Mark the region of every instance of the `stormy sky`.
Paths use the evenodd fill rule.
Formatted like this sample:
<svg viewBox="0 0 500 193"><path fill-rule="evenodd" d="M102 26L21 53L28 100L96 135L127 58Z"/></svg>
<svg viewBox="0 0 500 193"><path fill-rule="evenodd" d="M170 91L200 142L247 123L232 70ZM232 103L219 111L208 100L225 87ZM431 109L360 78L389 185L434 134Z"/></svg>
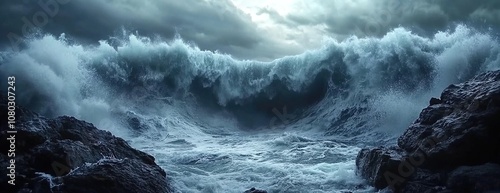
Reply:
<svg viewBox="0 0 500 193"><path fill-rule="evenodd" d="M215 50L230 54L239 59L271 60L287 55L298 54L308 49L320 47L323 38L333 38L341 40L353 35L361 37L368 36L381 36L397 26L406 27L417 33L432 34L439 30L445 30L459 23L463 23L484 28L492 27L496 29L500 26L500 0L68 0L67 0L1 0L0 5L0 43L4 49L24 35L23 31L29 31L31 24L46 32L57 35L64 32L68 36L77 40L92 43L120 34L122 28L148 36L158 36L171 40L177 33L185 40L194 43L202 49Z"/></svg>

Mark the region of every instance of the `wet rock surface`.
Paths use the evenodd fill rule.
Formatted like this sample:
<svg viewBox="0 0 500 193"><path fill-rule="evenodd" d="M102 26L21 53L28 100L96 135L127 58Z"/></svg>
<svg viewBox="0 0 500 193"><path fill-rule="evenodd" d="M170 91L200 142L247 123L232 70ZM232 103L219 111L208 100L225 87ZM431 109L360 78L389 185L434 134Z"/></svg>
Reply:
<svg viewBox="0 0 500 193"><path fill-rule="evenodd" d="M266 193L268 192L264 190L260 190L255 188L252 188L248 190L243 193Z"/></svg>
<svg viewBox="0 0 500 193"><path fill-rule="evenodd" d="M398 147L384 147L367 148L360 151L356 161L357 173L378 189L387 188L395 192L438 192L442 193L449 192L500 192L500 71L493 71L479 75L467 82L450 86L444 90L439 99L432 98L429 106L422 111L419 117L404 133L398 140Z"/></svg>
<svg viewBox="0 0 500 193"><path fill-rule="evenodd" d="M7 123L3 121L0 127L0 150L0 173L6 174L10 172L8 168L14 159L16 174L14 184L4 183L0 185L2 192L26 192L97 193L119 193L124 192L163 193L172 192L166 177L166 172L158 166L152 156L130 147L125 140L114 136L109 132L98 129L89 123L65 116L52 119L48 119L21 107L17 107L16 112L15 157L8 154L10 142L6 140L11 134L7 132ZM0 98L0 117L7 117L7 102L4 97ZM0 180L5 183L12 179L9 176L1 175Z"/></svg>
<svg viewBox="0 0 500 193"><path fill-rule="evenodd" d="M402 151L396 147L391 147L387 148L383 147L378 147L371 149L364 149L359 152L358 157L356 161L356 165L360 168L364 168L363 172L359 173L362 177L368 180L371 184L377 188L383 188L387 186L387 183L384 177L384 173L388 171L393 172L398 172L398 167L401 163Z"/></svg>

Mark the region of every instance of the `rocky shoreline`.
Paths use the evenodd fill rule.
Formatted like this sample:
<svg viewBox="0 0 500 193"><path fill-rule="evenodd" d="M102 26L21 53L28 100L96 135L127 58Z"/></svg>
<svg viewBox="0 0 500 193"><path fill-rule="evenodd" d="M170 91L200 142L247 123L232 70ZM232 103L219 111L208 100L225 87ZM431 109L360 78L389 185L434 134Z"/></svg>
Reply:
<svg viewBox="0 0 500 193"><path fill-rule="evenodd" d="M399 137L397 146L389 147L373 147L360 150L356 160L357 173L377 189L405 193L471 193L500 192L500 71L494 71L479 75L471 80L461 84L451 85L442 92L440 99L434 98L430 100L430 105L422 111L418 119Z"/></svg>
<svg viewBox="0 0 500 193"><path fill-rule="evenodd" d="M89 123L65 116L52 119L45 118L24 108L16 106L16 133L13 140L15 147L14 156L7 154L11 142L7 138L11 138L11 134L7 132L7 123L2 121L0 129L0 173L4 174L0 176L1 181L0 190L8 192L28 193L32 192L43 193L113 193L130 192L153 193L168 193L172 191L168 182L166 172L155 163L155 159L150 155L130 147L125 140L114 136L109 132L98 129ZM0 117L7 117L7 101L1 96L0 110ZM5 174L9 174L12 168L16 175L6 176Z"/></svg>
<svg viewBox="0 0 500 193"><path fill-rule="evenodd" d="M109 131L100 130L90 123L66 116L49 119L20 106L16 106L16 123L15 134L8 133L13 130L8 127L7 122L2 122L0 126L0 173L14 175L0 175L0 181L4 182L0 186L1 192L16 193L161 193L170 193L175 192L169 182L167 173L155 163L155 157L133 148L123 139L112 135ZM7 117L7 101L4 96L0 96L0 117ZM253 188L245 191L245 193L267 193L267 191ZM9 153L9 149L14 151Z"/></svg>

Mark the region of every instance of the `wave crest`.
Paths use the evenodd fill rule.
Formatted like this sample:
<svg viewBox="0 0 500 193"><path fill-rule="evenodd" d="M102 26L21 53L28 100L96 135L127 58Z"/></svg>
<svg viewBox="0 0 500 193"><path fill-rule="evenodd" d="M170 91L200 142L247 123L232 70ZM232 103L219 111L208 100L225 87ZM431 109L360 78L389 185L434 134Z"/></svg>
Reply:
<svg viewBox="0 0 500 193"><path fill-rule="evenodd" d="M271 109L288 106L292 111L311 108L308 113L321 111L333 118L346 110L345 104L356 104L364 100L369 110L356 113L350 117L364 115L374 118L383 114L395 116L399 105L388 105L377 107L376 103L408 104L403 98L419 101L414 109L420 108L428 97L437 95L447 85L468 79L482 71L500 69L500 49L498 40L491 35L478 32L465 26L459 26L453 31L439 32L430 38L422 37L402 28L397 28L381 38L361 38L353 37L341 42L330 40L321 48L267 62L234 59L230 55L202 50L179 39L166 42L130 34L125 38L100 41L98 45L85 45L48 35L30 40L26 49L16 52L5 51L1 53L0 78L15 74L18 81L20 103L49 116L67 114L92 121L99 118L92 112L108 111L116 105L140 104L151 99L178 99L191 97L204 104L232 110L236 112L249 111L273 116ZM335 121L331 117L328 121L346 125L343 121ZM329 107L320 107L313 104L325 105Z"/></svg>

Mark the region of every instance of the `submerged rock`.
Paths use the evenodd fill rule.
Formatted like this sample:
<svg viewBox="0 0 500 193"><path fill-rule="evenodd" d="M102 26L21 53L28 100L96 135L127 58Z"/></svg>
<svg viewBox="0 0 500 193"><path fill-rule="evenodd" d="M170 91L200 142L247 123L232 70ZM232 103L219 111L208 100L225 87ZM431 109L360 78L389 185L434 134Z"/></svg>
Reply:
<svg viewBox="0 0 500 193"><path fill-rule="evenodd" d="M125 140L114 136L109 132L98 129L89 123L65 116L52 119L47 119L21 107L17 107L16 112L15 159L7 154L10 142L6 140L11 134L7 132L7 124L2 122L0 129L0 146L0 172L4 174L11 172L7 169L13 160L15 161L15 186L4 182L0 186L0 190L8 192L24 192L97 193L139 192L144 193L164 193L171 192L166 176L166 172L158 166L152 156L130 147ZM0 107L0 117L7 117L6 102L2 96ZM8 176L2 175L0 180L5 182L12 179Z"/></svg>
<svg viewBox="0 0 500 193"><path fill-rule="evenodd" d="M452 85L445 89L439 99L431 99L429 106L422 111L419 117L404 133L398 140L398 147L385 148L381 147L364 149L359 152L356 162L358 174L378 189L389 188L396 192L475 192L500 191L498 174L500 169L496 164L500 164L500 111L500 71L494 71L479 75L471 80L461 84Z"/></svg>
<svg viewBox="0 0 500 193"><path fill-rule="evenodd" d="M243 193L266 193L268 192L264 190L260 190L255 188L252 188L248 190Z"/></svg>

